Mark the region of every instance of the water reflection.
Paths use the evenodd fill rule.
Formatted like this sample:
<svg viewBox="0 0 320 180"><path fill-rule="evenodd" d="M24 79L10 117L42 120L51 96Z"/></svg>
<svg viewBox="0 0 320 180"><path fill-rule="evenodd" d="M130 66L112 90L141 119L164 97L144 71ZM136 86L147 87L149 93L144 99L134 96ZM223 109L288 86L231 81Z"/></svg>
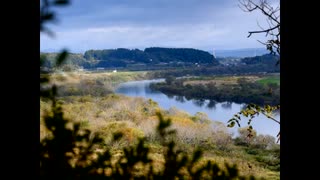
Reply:
<svg viewBox="0 0 320 180"><path fill-rule="evenodd" d="M193 104L199 107L202 107L204 105L205 101L206 100L201 99L199 100L192 100Z"/></svg>
<svg viewBox="0 0 320 180"><path fill-rule="evenodd" d="M165 95L170 99L173 99L174 97L174 95L168 94Z"/></svg>
<svg viewBox="0 0 320 180"><path fill-rule="evenodd" d="M185 97L187 101L189 101L193 100L191 97L187 96Z"/></svg>
<svg viewBox="0 0 320 180"><path fill-rule="evenodd" d="M221 103L221 107L225 109L231 109L232 107L232 102L223 102L225 103Z"/></svg>
<svg viewBox="0 0 320 180"><path fill-rule="evenodd" d="M211 110L213 109L217 109L216 108L217 101L213 100L209 100L208 105L207 103L207 108Z"/></svg>
<svg viewBox="0 0 320 180"><path fill-rule="evenodd" d="M184 103L186 101L184 97L185 96L175 96L175 100L179 102Z"/></svg>

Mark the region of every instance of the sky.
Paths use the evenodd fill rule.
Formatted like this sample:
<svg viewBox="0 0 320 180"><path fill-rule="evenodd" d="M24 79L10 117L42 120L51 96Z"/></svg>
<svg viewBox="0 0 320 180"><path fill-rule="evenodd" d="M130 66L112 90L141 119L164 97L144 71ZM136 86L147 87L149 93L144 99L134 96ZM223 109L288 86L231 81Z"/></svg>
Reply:
<svg viewBox="0 0 320 180"><path fill-rule="evenodd" d="M242 11L239 7L239 0L71 0L70 6L55 8L54 10L57 16L57 22L46 25L53 31L55 36L51 37L46 34L40 33L40 52L49 52L58 51L65 48L71 52L82 53L87 50L94 49L114 49L116 48L141 49L152 47L193 48L207 51L249 48L265 48L258 40L264 41L267 38L263 35L253 35L247 39L248 31L259 30L258 22L261 26L266 25L266 19L260 11L250 13Z"/></svg>

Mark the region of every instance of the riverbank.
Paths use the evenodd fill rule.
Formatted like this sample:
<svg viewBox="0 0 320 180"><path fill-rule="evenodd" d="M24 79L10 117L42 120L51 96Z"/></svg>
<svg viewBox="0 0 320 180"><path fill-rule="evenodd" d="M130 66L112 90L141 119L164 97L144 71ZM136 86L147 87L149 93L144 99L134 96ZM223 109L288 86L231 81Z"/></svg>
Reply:
<svg viewBox="0 0 320 180"><path fill-rule="evenodd" d="M160 91L163 93L169 95L174 95L183 96L189 99L199 99L197 100L206 99L213 100L218 102L222 102L227 101L227 102L246 103L254 103L260 105L268 104L273 105L280 104L280 80L279 76L271 75L249 75L245 76L206 76L202 77L182 78L176 78L172 76L168 76L165 82L151 84L150 89Z"/></svg>
<svg viewBox="0 0 320 180"><path fill-rule="evenodd" d="M147 71L125 72L99 71L101 72L58 72L46 75L50 77L50 85L55 84L58 88L58 96L79 96L85 95L100 96L104 96L113 93L118 85L121 83L131 81L148 79L152 78L151 74Z"/></svg>

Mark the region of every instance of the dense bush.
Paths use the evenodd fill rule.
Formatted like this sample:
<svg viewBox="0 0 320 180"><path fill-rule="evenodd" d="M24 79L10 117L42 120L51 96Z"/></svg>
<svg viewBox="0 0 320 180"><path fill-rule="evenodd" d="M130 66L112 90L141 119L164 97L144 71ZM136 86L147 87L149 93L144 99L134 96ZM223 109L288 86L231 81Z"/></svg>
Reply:
<svg viewBox="0 0 320 180"><path fill-rule="evenodd" d="M188 99L205 99L214 100L219 102L223 102L225 101L229 102L244 103L255 103L259 105L268 104L274 105L280 103L280 86L276 84L267 84L265 85L258 82L249 82L244 79L239 79L237 85L230 85L226 84L222 86L218 86L213 83L201 84L185 84L184 81L188 82L187 80L179 79L174 80L173 76L168 76L165 83L155 83L150 85L151 89L160 91L168 95L173 95L184 96Z"/></svg>
<svg viewBox="0 0 320 180"><path fill-rule="evenodd" d="M112 93L113 92L111 87L107 84L106 85L102 82L98 80L97 81L93 80L80 80L80 82L76 84L62 85L58 87L58 96L83 96L87 95L96 96L105 96Z"/></svg>

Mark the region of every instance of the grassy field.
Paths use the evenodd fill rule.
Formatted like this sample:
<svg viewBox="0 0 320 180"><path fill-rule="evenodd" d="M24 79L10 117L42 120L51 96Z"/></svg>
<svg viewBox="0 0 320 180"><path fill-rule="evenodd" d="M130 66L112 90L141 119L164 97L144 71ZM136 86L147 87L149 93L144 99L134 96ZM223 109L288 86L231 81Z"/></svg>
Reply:
<svg viewBox="0 0 320 180"><path fill-rule="evenodd" d="M111 72L70 72L56 73L52 74L50 78L51 78L52 82L56 84L74 84L78 83L82 80L89 80L100 81L114 85L116 85L120 83L128 81L144 79L147 78L147 71L136 71L134 72L115 72L117 73Z"/></svg>
<svg viewBox="0 0 320 180"><path fill-rule="evenodd" d="M249 82L258 82L262 84L275 83L279 85L280 85L280 76L278 75L242 75L240 76L215 76L201 77L191 78L184 82L184 85L188 84L193 85L202 84L202 85L206 84L213 83L217 86L230 85L237 85L239 79L244 79Z"/></svg>
<svg viewBox="0 0 320 180"><path fill-rule="evenodd" d="M116 73L110 72L67 72L55 73L48 75L50 79L50 85L54 84L58 86L58 96L84 96L88 95L97 96L103 96L112 93L119 84L125 82L129 81L149 79L150 78L148 72L144 71L137 72L114 72Z"/></svg>
<svg viewBox="0 0 320 180"><path fill-rule="evenodd" d="M222 76L206 77L196 78L192 78L184 83L184 85L188 84L193 85L200 84L205 85L203 84L216 83L214 84L218 86L229 85L234 85L238 84L238 80L244 78L242 79L246 79L249 82L254 82L260 79L261 79L261 77L253 75L251 76L247 75L249 76Z"/></svg>
<svg viewBox="0 0 320 180"><path fill-rule="evenodd" d="M262 84L267 84L272 83L280 85L280 76L268 76L270 77L266 77L261 79L256 82L258 82Z"/></svg>

